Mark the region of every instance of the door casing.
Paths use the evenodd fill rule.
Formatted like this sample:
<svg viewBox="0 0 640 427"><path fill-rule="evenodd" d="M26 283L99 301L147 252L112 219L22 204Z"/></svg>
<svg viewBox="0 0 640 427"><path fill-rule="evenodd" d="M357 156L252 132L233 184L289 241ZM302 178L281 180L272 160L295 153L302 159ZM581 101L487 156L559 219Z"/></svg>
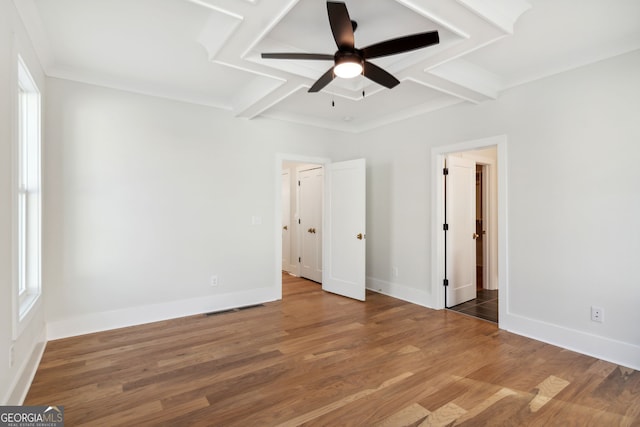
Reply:
<svg viewBox="0 0 640 427"><path fill-rule="evenodd" d="M283 271L290 271L291 267L291 237L290 210L291 201L290 192L290 176L291 178L290 169L285 171L283 171L281 176L282 182L282 205L281 215L282 221L281 228L283 253L281 266Z"/></svg>

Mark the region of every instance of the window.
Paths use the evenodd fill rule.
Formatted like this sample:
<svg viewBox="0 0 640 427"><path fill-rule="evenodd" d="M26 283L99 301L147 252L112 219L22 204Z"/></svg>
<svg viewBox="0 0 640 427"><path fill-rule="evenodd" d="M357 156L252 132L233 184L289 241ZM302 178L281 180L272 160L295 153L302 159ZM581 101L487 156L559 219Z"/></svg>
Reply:
<svg viewBox="0 0 640 427"><path fill-rule="evenodd" d="M15 179L17 196L15 230L16 235L15 278L17 291L18 321L22 320L34 304L41 292L41 118L40 109L41 98L40 93L30 73L22 59L18 57L17 119L16 130L17 147L15 156L16 170Z"/></svg>

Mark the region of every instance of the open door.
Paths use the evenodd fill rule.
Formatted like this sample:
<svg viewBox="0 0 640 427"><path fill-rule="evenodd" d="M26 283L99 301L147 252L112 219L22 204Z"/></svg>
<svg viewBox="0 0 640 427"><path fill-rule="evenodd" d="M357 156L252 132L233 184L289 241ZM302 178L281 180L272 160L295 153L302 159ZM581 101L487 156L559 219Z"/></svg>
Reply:
<svg viewBox="0 0 640 427"><path fill-rule="evenodd" d="M448 173L445 178L445 220L448 227L446 234L446 249L445 268L448 285L446 289L446 307L451 307L476 298L476 245L475 240L478 236L475 229L475 172L476 164L474 160L453 156L446 156L446 166Z"/></svg>
<svg viewBox="0 0 640 427"><path fill-rule="evenodd" d="M323 271L322 286L323 290L359 300L365 301L365 264L366 246L365 242L366 198L366 167L365 158L328 164L325 169L325 204L323 244Z"/></svg>
<svg viewBox="0 0 640 427"><path fill-rule="evenodd" d="M290 260L291 247L290 222L291 215L290 208L291 203L290 190L290 174L288 170L282 172L282 270L289 272L291 263Z"/></svg>

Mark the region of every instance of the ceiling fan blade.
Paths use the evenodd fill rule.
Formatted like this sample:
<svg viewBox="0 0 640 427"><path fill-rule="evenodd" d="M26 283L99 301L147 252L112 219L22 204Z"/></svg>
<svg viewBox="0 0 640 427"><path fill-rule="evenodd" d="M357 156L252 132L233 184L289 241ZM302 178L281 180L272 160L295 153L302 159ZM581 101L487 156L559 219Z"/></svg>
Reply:
<svg viewBox="0 0 640 427"><path fill-rule="evenodd" d="M308 91L309 92L318 92L321 90L331 82L335 77L332 66L328 71L319 78L311 87Z"/></svg>
<svg viewBox="0 0 640 427"><path fill-rule="evenodd" d="M364 61L363 75L373 81L377 83L390 89L394 87L401 82L392 75L386 71L374 64L367 61Z"/></svg>
<svg viewBox="0 0 640 427"><path fill-rule="evenodd" d="M432 31L430 32L420 33L392 39L371 45L360 50L365 59L381 57L405 52L418 49L439 43L439 35L437 31Z"/></svg>
<svg viewBox="0 0 640 427"><path fill-rule="evenodd" d="M351 21L346 5L342 2L333 2L327 1L327 8L330 25L336 44L339 50L348 49L354 49L354 33Z"/></svg>
<svg viewBox="0 0 640 427"><path fill-rule="evenodd" d="M261 56L264 59L280 59L303 60L334 60L334 55L326 54L302 53L262 53Z"/></svg>

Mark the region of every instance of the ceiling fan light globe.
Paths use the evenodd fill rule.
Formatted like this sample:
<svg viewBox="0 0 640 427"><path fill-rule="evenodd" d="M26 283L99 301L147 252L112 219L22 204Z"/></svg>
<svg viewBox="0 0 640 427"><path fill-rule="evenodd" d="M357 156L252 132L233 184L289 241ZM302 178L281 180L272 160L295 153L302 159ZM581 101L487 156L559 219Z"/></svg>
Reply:
<svg viewBox="0 0 640 427"><path fill-rule="evenodd" d="M352 78L358 75L362 74L363 68L361 62L349 61L345 61L339 63L335 65L334 70L335 75L342 78Z"/></svg>

